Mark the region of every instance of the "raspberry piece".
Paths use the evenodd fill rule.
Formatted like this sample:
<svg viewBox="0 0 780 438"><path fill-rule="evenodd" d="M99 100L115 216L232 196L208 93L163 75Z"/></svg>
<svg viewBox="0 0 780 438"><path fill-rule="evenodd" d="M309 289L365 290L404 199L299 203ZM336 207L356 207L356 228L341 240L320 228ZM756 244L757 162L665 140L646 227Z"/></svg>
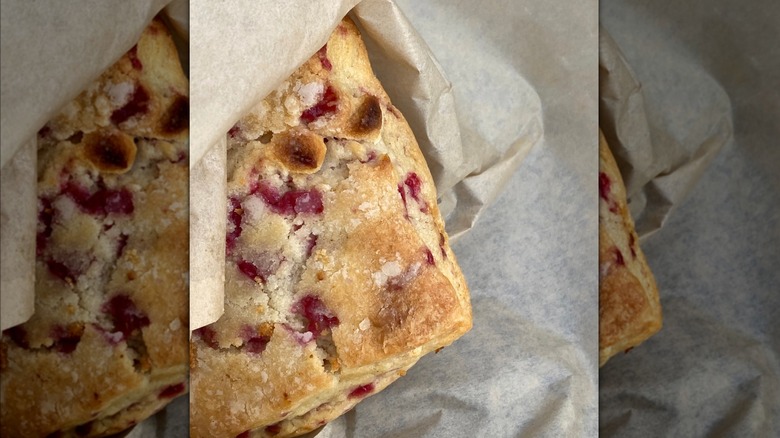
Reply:
<svg viewBox="0 0 780 438"><path fill-rule="evenodd" d="M128 240L128 235L124 234L120 234L117 244L117 258L121 257L127 244Z"/></svg>
<svg viewBox="0 0 780 438"><path fill-rule="evenodd" d="M243 214L240 201L236 197L231 197L229 200L228 223L228 232L226 238L226 252L229 256L235 246L235 242L242 233L242 229L241 225Z"/></svg>
<svg viewBox="0 0 780 438"><path fill-rule="evenodd" d="M147 112L150 99L149 94L143 86L138 85L135 89L131 97L127 103L113 112L110 118L112 123L118 125L134 116Z"/></svg>
<svg viewBox="0 0 780 438"><path fill-rule="evenodd" d="M339 320L325 305L319 297L308 295L302 298L292 309L293 312L302 316L308 321L307 330L312 333L315 337L319 336L322 332L339 324Z"/></svg>
<svg viewBox="0 0 780 438"><path fill-rule="evenodd" d="M425 250L427 263L430 265L435 265L435 260L431 250L426 247Z"/></svg>
<svg viewBox="0 0 780 438"><path fill-rule="evenodd" d="M610 201L609 200L608 196L610 191L611 185L611 181L607 175L603 172L599 172L599 196L606 201Z"/></svg>
<svg viewBox="0 0 780 438"><path fill-rule="evenodd" d="M338 96L333 88L329 84L325 90L321 99L313 106L307 109L301 114L300 119L304 124L310 123L325 115L331 114L336 112L338 104Z"/></svg>
<svg viewBox="0 0 780 438"><path fill-rule="evenodd" d="M280 200L280 208L286 211L292 210L297 214L320 214L323 210L322 198L320 192L315 189L309 189L311 190L295 191L289 191L284 194Z"/></svg>
<svg viewBox="0 0 780 438"><path fill-rule="evenodd" d="M133 332L149 325L150 321L147 315L138 309L132 300L126 295L121 294L113 297L101 307L101 311L108 314L111 318L115 330L122 333L126 339Z"/></svg>
<svg viewBox="0 0 780 438"><path fill-rule="evenodd" d="M72 353L76 348L80 341L83 330L83 326L79 327L74 326L70 329L60 326L56 326L52 328L51 336L54 340L54 347L58 352L66 354Z"/></svg>
<svg viewBox="0 0 780 438"><path fill-rule="evenodd" d="M65 264L55 260L51 259L46 262L48 268L50 273L56 277L68 283L74 283L77 275Z"/></svg>
<svg viewBox="0 0 780 438"><path fill-rule="evenodd" d="M93 426L93 421L91 421L77 426L76 425L75 430L76 434L80 436L87 436L91 433Z"/></svg>
<svg viewBox="0 0 780 438"><path fill-rule="evenodd" d="M413 199L417 202L420 207L420 210L424 213L428 213L428 208L427 204L421 197L421 187L422 183L417 174L413 172L408 173L404 183L409 189L409 191Z"/></svg>
<svg viewBox="0 0 780 438"><path fill-rule="evenodd" d="M200 339L206 344L213 349L218 349L219 345L216 339L216 333L210 326L205 326L200 328L193 331L193 335L198 337Z"/></svg>
<svg viewBox="0 0 780 438"><path fill-rule="evenodd" d="M411 196L417 201L420 201L421 187L422 183L417 174L413 172L410 172L405 179L404 184L409 188Z"/></svg>
<svg viewBox="0 0 780 438"><path fill-rule="evenodd" d="M45 125L41 128L40 129L37 134L39 137L44 138L50 136L52 132L51 128L48 124L46 125Z"/></svg>
<svg viewBox="0 0 780 438"><path fill-rule="evenodd" d="M633 233L629 233L629 246L631 254L633 258L636 258L636 252L635 248L636 244L635 238Z"/></svg>
<svg viewBox="0 0 780 438"><path fill-rule="evenodd" d="M359 386L352 390L349 395L349 398L360 398L364 397L373 392L375 388L373 382L365 385Z"/></svg>
<svg viewBox="0 0 780 438"><path fill-rule="evenodd" d="M447 254L445 248L445 237L443 233L440 233L440 237L439 242L440 250L443 258L447 258Z"/></svg>
<svg viewBox="0 0 780 438"><path fill-rule="evenodd" d="M298 344L304 347L309 343L315 339L314 335L309 331L301 333L297 331L287 324L283 324L284 329L288 332L293 339L295 339Z"/></svg>
<svg viewBox="0 0 780 438"><path fill-rule="evenodd" d="M310 234L307 239L306 242L306 258L310 257L317 242L318 236L313 234Z"/></svg>
<svg viewBox="0 0 780 438"><path fill-rule="evenodd" d="M177 134L188 128L189 116L189 101L186 96L178 95L168 109L163 117L161 124L161 130L167 134Z"/></svg>
<svg viewBox="0 0 780 438"><path fill-rule="evenodd" d="M29 349L29 343L26 330L22 325L18 325L7 329L3 331L3 334L8 335L15 344L20 347L24 349Z"/></svg>
<svg viewBox="0 0 780 438"><path fill-rule="evenodd" d="M322 66L325 70L330 71L332 70L332 65L328 58L327 57L327 44L321 48L317 53L319 59Z"/></svg>
<svg viewBox="0 0 780 438"><path fill-rule="evenodd" d="M398 184L398 191L404 204L405 216L406 219L409 219L408 210L405 191L402 184Z"/></svg>
<svg viewBox="0 0 780 438"><path fill-rule="evenodd" d="M80 340L80 337L74 336L69 336L58 339L55 344L55 347L58 352L66 354L72 353L76 348Z"/></svg>
<svg viewBox="0 0 780 438"><path fill-rule="evenodd" d="M277 423L277 424L270 425L264 428L265 431L268 435L273 436L278 435L281 431L281 425Z"/></svg>
<svg viewBox="0 0 780 438"><path fill-rule="evenodd" d="M128 52L128 56L130 60L131 64L134 69L139 70L139 71L143 69L143 65L137 56L137 45L134 45Z"/></svg>
<svg viewBox="0 0 780 438"><path fill-rule="evenodd" d="M39 225L39 230L36 236L36 255L41 256L46 248L47 240L51 235L53 230L52 226L54 213L52 205L52 200L47 198L39 198L40 205L38 217L39 224L43 226L41 231Z"/></svg>
<svg viewBox="0 0 780 438"><path fill-rule="evenodd" d="M603 199L608 203L608 208L610 212L617 213L618 209L617 203L609 197L609 194L611 187L612 182L608 176L605 173L601 172L599 174L599 196Z"/></svg>
<svg viewBox="0 0 780 438"><path fill-rule="evenodd" d="M266 253L261 253L261 254L254 256L251 261L246 259L241 259L236 263L239 270L241 272L253 281L265 283L268 277L276 272L284 258L277 255Z"/></svg>
<svg viewBox="0 0 780 438"><path fill-rule="evenodd" d="M265 276L261 274L259 268L251 262L245 260L241 260L236 264L241 272L251 279L255 281L259 280L264 283L266 280Z"/></svg>
<svg viewBox="0 0 780 438"><path fill-rule="evenodd" d="M162 390L158 396L158 398L162 399L167 398L173 398L178 395L184 392L185 388L185 383L179 383L177 384L169 385Z"/></svg>
<svg viewBox="0 0 780 438"><path fill-rule="evenodd" d="M261 354L265 349L270 340L270 336L260 335L254 327L246 325L242 329L240 335L244 342L244 347L246 351L255 354Z"/></svg>
<svg viewBox="0 0 780 438"><path fill-rule="evenodd" d="M617 264L622 266L626 264L625 263L623 256L621 252L618 248L614 248L615 255L616 261Z"/></svg>
<svg viewBox="0 0 780 438"><path fill-rule="evenodd" d="M358 160L363 164L364 164L372 162L376 160L377 156L376 152L372 150L368 152L365 160Z"/></svg>
<svg viewBox="0 0 780 438"><path fill-rule="evenodd" d="M123 188L119 190L102 190L98 192L103 198L103 207L106 213L125 214L131 214L134 210L132 195L127 189Z"/></svg>
<svg viewBox="0 0 780 438"><path fill-rule="evenodd" d="M258 354L262 353L265 349L270 340L270 338L263 336L259 336L248 339L245 343L246 350L251 353Z"/></svg>
<svg viewBox="0 0 780 438"><path fill-rule="evenodd" d="M323 212L324 208L321 194L317 189L299 190L290 190L281 195L277 189L262 181L258 186L256 191L266 203L275 213L284 215L305 214L319 214Z"/></svg>
<svg viewBox="0 0 780 438"><path fill-rule="evenodd" d="M68 196L78 205L80 209L89 214L96 215L105 215L109 213L120 214L130 214L134 211L134 207L132 193L125 188L117 190L102 188L98 189L95 193L90 194L88 190L72 182L68 182L62 189L63 193Z"/></svg>

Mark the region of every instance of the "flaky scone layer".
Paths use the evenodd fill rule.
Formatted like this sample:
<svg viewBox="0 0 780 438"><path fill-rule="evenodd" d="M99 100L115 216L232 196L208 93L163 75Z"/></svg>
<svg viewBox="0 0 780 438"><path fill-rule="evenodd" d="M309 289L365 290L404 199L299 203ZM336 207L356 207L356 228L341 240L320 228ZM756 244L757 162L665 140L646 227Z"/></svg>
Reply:
<svg viewBox="0 0 780 438"><path fill-rule="evenodd" d="M186 391L188 306L187 283L188 239L187 185L188 181L188 84L169 33L162 23L154 20L143 33L138 43L58 114L38 133L38 186L39 208L36 260L35 314L28 322L3 332L0 369L3 437L60 436L101 436L119 432L147 417Z"/></svg>
<svg viewBox="0 0 780 438"><path fill-rule="evenodd" d="M602 367L609 358L622 351L626 351L640 344L660 330L662 323L661 307L656 282L639 245L639 240L627 205L625 187L617 165L600 131L599 158L599 276L600 281L599 296L599 363Z"/></svg>
<svg viewBox="0 0 780 438"><path fill-rule="evenodd" d="M192 436L291 436L307 432L333 419L398 378L423 355L453 342L471 327L471 311L466 283L450 248L438 208L433 180L407 122L393 105L371 70L365 48L355 25L347 19L336 28L326 45L230 130L228 137L228 217L225 313L218 322L194 332L191 359L192 373L191 430Z"/></svg>

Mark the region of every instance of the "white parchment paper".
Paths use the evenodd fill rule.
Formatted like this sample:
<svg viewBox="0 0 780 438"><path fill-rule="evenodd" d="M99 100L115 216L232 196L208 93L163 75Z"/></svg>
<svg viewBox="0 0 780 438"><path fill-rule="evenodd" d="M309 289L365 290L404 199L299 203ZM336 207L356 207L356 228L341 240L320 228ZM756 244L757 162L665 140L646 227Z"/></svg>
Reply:
<svg viewBox="0 0 780 438"><path fill-rule="evenodd" d="M600 380L600 431L603 436L635 437L656 436L780 436L780 251L780 54L777 43L780 39L780 3L769 1L742 3L723 1L699 2L692 1L622 2L602 0L601 23L621 49L638 85L626 118L613 117L613 134L623 138L624 163L629 162L631 150L660 151L621 169L629 175L629 191L638 196L632 199L632 211L639 214L639 228L646 235L642 245L658 283L664 315L664 329L628 354L615 357L602 369ZM637 122L636 112L643 112L644 123ZM677 164L656 167L663 160Z"/></svg>

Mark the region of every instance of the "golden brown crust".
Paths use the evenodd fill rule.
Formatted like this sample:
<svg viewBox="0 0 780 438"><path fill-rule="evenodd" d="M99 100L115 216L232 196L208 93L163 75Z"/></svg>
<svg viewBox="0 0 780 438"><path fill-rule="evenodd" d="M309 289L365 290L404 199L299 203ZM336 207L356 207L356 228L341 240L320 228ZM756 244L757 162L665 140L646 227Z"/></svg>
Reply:
<svg viewBox="0 0 780 438"><path fill-rule="evenodd" d="M656 283L638 243L633 221L628 210L624 184L616 163L600 131L599 158L599 276L600 280L599 297L599 363L602 367L606 361L619 352L628 350L638 345L660 330L662 323L661 309Z"/></svg>
<svg viewBox="0 0 780 438"><path fill-rule="evenodd" d="M137 148L132 137L120 131L106 130L100 130L87 134L82 144L82 147L85 159L91 163L100 173L124 173L131 169L133 165L137 151Z"/></svg>
<svg viewBox="0 0 780 438"><path fill-rule="evenodd" d="M187 83L170 37L161 21L150 23L136 46L77 97L39 132L38 185L39 207L35 315L27 322L4 332L2 339L2 436L45 436L53 432L61 436L100 436L120 432L164 407L173 397L186 392L188 301L186 285L188 230L187 205Z"/></svg>
<svg viewBox="0 0 780 438"><path fill-rule="evenodd" d="M339 25L326 45L230 131L228 145L228 245L225 312L219 321L193 334L191 436L291 436L307 432L334 418L399 377L424 354L450 344L471 327L471 311L466 283L449 246L436 201L435 187L423 157L405 120L396 110L370 69L367 54L354 24L347 19Z"/></svg>
<svg viewBox="0 0 780 438"><path fill-rule="evenodd" d="M323 138L308 131L290 131L274 136L267 150L268 157L276 161L278 166L288 169L291 173L310 174L319 171L325 158L326 148Z"/></svg>

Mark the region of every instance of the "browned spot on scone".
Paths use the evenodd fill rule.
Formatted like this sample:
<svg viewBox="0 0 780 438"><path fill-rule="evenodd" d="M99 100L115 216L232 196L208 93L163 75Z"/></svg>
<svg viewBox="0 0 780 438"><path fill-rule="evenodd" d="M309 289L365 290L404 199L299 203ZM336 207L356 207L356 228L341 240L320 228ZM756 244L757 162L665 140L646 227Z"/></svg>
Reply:
<svg viewBox="0 0 780 438"><path fill-rule="evenodd" d="M7 351L7 346L5 342L0 342L0 371L4 371L6 370L8 366Z"/></svg>
<svg viewBox="0 0 780 438"><path fill-rule="evenodd" d="M319 170L324 160L326 148L322 137L307 131L280 134L274 137L271 146L270 152L274 159L291 172L298 173L310 174Z"/></svg>
<svg viewBox="0 0 780 438"><path fill-rule="evenodd" d="M84 155L98 170L108 173L115 173L119 174L124 173L131 169L135 159L137 149L132 137L124 133L117 131L97 131L92 133L87 134L84 143Z"/></svg>
<svg viewBox="0 0 780 438"><path fill-rule="evenodd" d="M269 144L273 137L273 133L270 131L266 131L265 133L261 135L258 139L262 144Z"/></svg>
<svg viewBox="0 0 780 438"><path fill-rule="evenodd" d="M350 126L352 134L360 137L364 137L380 130L382 126L382 109L379 101L374 95L369 95L364 100L354 115Z"/></svg>
<svg viewBox="0 0 780 438"><path fill-rule="evenodd" d="M325 359L325 364L327 368L329 371L334 373L339 371L341 367L340 363L337 356L330 356Z"/></svg>
<svg viewBox="0 0 780 438"><path fill-rule="evenodd" d="M67 140L73 144L77 144L81 142L83 138L83 132L81 131L77 131L77 132L70 136Z"/></svg>
<svg viewBox="0 0 780 438"><path fill-rule="evenodd" d="M197 369L198 359L197 355L198 351L198 349L195 344L195 342L190 342L189 345L189 364L190 372L191 372Z"/></svg>
<svg viewBox="0 0 780 438"><path fill-rule="evenodd" d="M643 312L649 305L648 300L642 293L636 277L625 271L611 272L601 280L600 295L600 310L599 314L600 338L600 344L610 344L618 340L620 335L630 326L637 316ZM611 289L611 293L604 292Z"/></svg>
<svg viewBox="0 0 780 438"><path fill-rule="evenodd" d="M160 122L160 130L165 134L177 134L187 129L189 120L189 101L186 96L178 95L175 99L173 103L169 106Z"/></svg>
<svg viewBox="0 0 780 438"><path fill-rule="evenodd" d="M259 336L266 336L270 338L273 334L274 330L274 325L268 322L264 322L259 325L259 326L257 331Z"/></svg>

